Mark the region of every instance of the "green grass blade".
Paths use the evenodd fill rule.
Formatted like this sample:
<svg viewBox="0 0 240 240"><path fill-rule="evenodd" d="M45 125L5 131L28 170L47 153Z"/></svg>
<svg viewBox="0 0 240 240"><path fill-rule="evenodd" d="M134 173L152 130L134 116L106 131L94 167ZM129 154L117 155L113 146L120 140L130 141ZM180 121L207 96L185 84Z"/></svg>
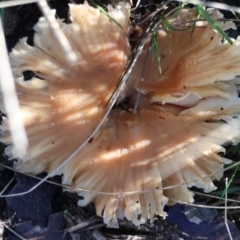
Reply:
<svg viewBox="0 0 240 240"><path fill-rule="evenodd" d="M233 43L231 39L229 37L222 29L211 17L207 12L208 11L205 11L203 7L199 5L196 5L196 7L198 11L198 12L210 25L222 35L225 40L229 42L229 44L231 44L232 46Z"/></svg>
<svg viewBox="0 0 240 240"><path fill-rule="evenodd" d="M151 40L151 45L152 55L155 56L156 54L158 64L158 68L160 75L162 75L161 62L161 56L160 51L158 45L157 39L158 33L159 32L155 31L152 33ZM165 28L166 29L169 40L169 51L171 54L172 40L172 36L170 31L171 27L171 25L169 21L165 18L162 16L160 16L161 22L162 20L163 25Z"/></svg>
<svg viewBox="0 0 240 240"><path fill-rule="evenodd" d="M151 48L153 57L155 55L157 56L158 66L159 73L162 74L161 65L161 59L160 52L158 47L157 38L157 32L155 32L152 34L151 41Z"/></svg>
<svg viewBox="0 0 240 240"><path fill-rule="evenodd" d="M191 36L192 38L196 25L196 21L199 20L200 16L201 16L199 12L200 11L197 11L196 20L193 24L192 28L193 26L193 28L191 32Z"/></svg>
<svg viewBox="0 0 240 240"><path fill-rule="evenodd" d="M172 30L174 29L171 29L171 25L169 21L165 18L163 18L163 24L166 29L169 40L169 44L168 45L170 54L172 52L171 48L172 50L172 36L170 30Z"/></svg>
<svg viewBox="0 0 240 240"><path fill-rule="evenodd" d="M240 167L240 165L236 166L232 175L227 185L222 194L220 198L221 201L224 196L227 191L228 193L228 190L236 174Z"/></svg>
<svg viewBox="0 0 240 240"><path fill-rule="evenodd" d="M177 18L177 16L184 7L185 5L185 3L179 3L179 5L176 9L176 11L168 18L170 19L174 19L176 16Z"/></svg>
<svg viewBox="0 0 240 240"><path fill-rule="evenodd" d="M239 193L240 191L240 187L231 187L233 188L228 188L227 193L230 194L235 193ZM222 193L226 190L220 190L222 191L217 191L212 194L215 196L219 196L220 197L221 195L221 200L223 198L225 193Z"/></svg>
<svg viewBox="0 0 240 240"><path fill-rule="evenodd" d="M110 16L108 12L105 11L102 7L95 3L96 2L92 0L88 0L90 3L98 9L111 20L115 23L122 29L124 28L115 20L115 19Z"/></svg>

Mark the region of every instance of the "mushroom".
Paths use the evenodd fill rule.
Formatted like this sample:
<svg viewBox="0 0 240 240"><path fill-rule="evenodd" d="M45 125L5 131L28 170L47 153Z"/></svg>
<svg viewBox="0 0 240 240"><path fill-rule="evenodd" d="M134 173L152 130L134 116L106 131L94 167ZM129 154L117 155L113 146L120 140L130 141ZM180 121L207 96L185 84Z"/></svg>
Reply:
<svg viewBox="0 0 240 240"><path fill-rule="evenodd" d="M132 88L128 97L130 111L134 106L140 88L140 95L137 112L133 115L117 106L111 112L96 136L61 169L63 176L63 183L70 185L83 199L78 201L80 206L84 206L91 202L95 205L97 215L102 216L108 227L118 227L118 219L125 217L137 226L147 220L153 221L155 214L165 217L163 209L166 204L173 204L178 200L193 202L193 194L187 187L197 186L207 192L216 189L212 181L222 178L223 164L231 161L217 154L226 151L222 146L229 141L236 145L240 140L240 104L235 77L239 72L239 40L234 41L233 47L222 41L222 37L205 22L200 20L196 25L191 38L192 29L180 32L170 31L173 40L170 53L168 46L168 34L162 29L158 35L158 42L162 57L162 76L158 73L157 62L149 57L143 82L139 84L140 75L147 48L147 44L133 71L128 88ZM30 143L27 156L18 160L14 167L21 171L35 174L44 171L52 171L78 148L94 129L105 113L105 106L113 91L130 53L128 41L129 15L129 6L122 2L115 8L109 7L109 14L119 22L122 28L97 10L86 5L70 5L71 24L59 23L80 60L76 66L70 66L61 53L60 48L52 39L50 30L44 18L35 26L36 35L34 41L35 47L28 46L25 39L20 41L11 54L11 59L21 106L21 111ZM190 26L189 20L193 20L196 15L196 9L184 9L170 23L177 24L185 21L183 28ZM3 118L1 141L11 144L8 128L8 118ZM27 70L31 70L37 75L30 80L24 81L22 73ZM18 157L18 152L13 152L10 144L4 152L12 157ZM232 22L219 23L224 30L235 27ZM211 16L222 16L217 10L210 9Z"/></svg>
<svg viewBox="0 0 240 240"><path fill-rule="evenodd" d="M59 20L59 24L72 46L78 57L77 65L71 66L66 60L63 52L52 36L51 30L45 18L41 18L35 27L34 46L30 46L26 43L26 39L21 39L10 55L13 72L16 79L16 86L21 108L21 113L27 133L29 144L27 156L19 161L16 166L19 170L36 174L43 171L51 171L68 157L81 145L92 132L101 119L105 111L105 107L113 91L124 68L130 52L130 46L128 42L129 19L130 7L121 1L116 8L109 7L109 15L118 22L119 26L98 10L86 4L80 5L69 4L71 24L66 24ZM3 118L4 133L1 140L7 144L12 143L7 128L9 119ZM19 158L18 153L9 145L5 151L13 158ZM28 70L33 71L35 75L32 79L25 81L22 73Z"/></svg>
<svg viewBox="0 0 240 240"><path fill-rule="evenodd" d="M146 105L138 110L135 116L122 109L115 109L110 115L108 121L97 137L90 143L68 164L64 168L63 182L73 187L76 192L84 198L79 201L79 206L85 206L91 202L95 204L97 215L104 216L104 222L111 227L118 227L118 218L125 217L137 226L147 220L154 221L154 214L166 216L163 210L164 205L173 203L177 200L188 202L193 202L193 194L187 187L197 186L207 192L217 189L211 181L222 178L222 173L213 174L223 170L223 164L232 162L217 154L226 150L221 146L228 141L233 141L235 145L239 142L240 126L239 118L240 108L240 98L229 104L229 100L221 99L226 102L224 111L218 110L216 114L196 116L194 107L184 110L184 108L164 105ZM200 103L195 107L200 109L206 113L212 108L211 104ZM168 189L163 188L185 183L187 184ZM107 193L116 193L111 196ZM78 163L81 158L81 164ZM81 189L89 191L77 190Z"/></svg>
<svg viewBox="0 0 240 240"><path fill-rule="evenodd" d="M146 44L144 50L138 60L131 76L131 81L130 85L134 85L143 93L151 91L156 91L151 102L170 103L188 107L195 105L202 99L208 97L220 97L227 98L231 97L226 92L227 85L226 81L232 80L235 76L240 74L239 62L240 60L239 49L240 39L232 40L234 45L230 45L227 41L223 41L222 36L215 30L203 19L198 21L193 25L197 15L196 9L182 9L177 17L169 20L174 29L167 30L162 24L160 30L157 36L158 47L161 58L161 67L162 75L159 71L157 58L150 55L149 53L144 74L144 79L141 83L141 75L149 44ZM219 26L225 31L231 28L236 29L234 23L230 21L218 21L216 20L224 17L217 9L207 9L208 13L214 18Z"/></svg>

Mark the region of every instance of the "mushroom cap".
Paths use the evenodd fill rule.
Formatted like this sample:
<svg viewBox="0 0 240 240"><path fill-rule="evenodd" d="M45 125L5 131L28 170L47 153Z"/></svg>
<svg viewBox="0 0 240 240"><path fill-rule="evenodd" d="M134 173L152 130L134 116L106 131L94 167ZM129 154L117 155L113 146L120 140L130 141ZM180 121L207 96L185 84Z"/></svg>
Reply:
<svg viewBox="0 0 240 240"><path fill-rule="evenodd" d="M143 223L147 220L154 220L154 214L166 216L162 209L170 197L169 204L173 204L175 199L188 202L193 202L193 193L187 188L193 186L202 187L206 193L216 189L212 181L222 177L222 173L213 174L223 170L223 164L232 162L217 154L226 150L221 146L229 140L239 142L240 126L239 118L234 118L229 115L227 120L218 113L217 120L215 115L200 117L192 116L191 111L182 115L179 107L170 111L168 106L146 105L144 109L139 109L135 116L122 109L115 109L109 116L108 121L97 136L87 145L82 150L69 164L65 165L64 170L63 182L71 186L84 199L79 201L79 206L84 206L91 202L95 205L97 214L104 217L104 222L111 227L118 227L118 219L124 216L136 225ZM186 183L183 185L168 189L163 188ZM240 113L239 100L237 109L234 115ZM232 106L228 106L225 111L230 110Z"/></svg>
<svg viewBox="0 0 240 240"><path fill-rule="evenodd" d="M120 76L124 68L130 52L130 46L128 42L128 35L130 7L120 2L116 9L109 7L109 15L118 20L122 27L120 27L97 9L91 7L86 3L82 5L70 5L71 24L66 24L59 20L57 21L77 55L77 64L73 66L68 63L63 52L53 36L46 19L42 17L34 28L36 32L34 39L34 46L29 46L24 38L20 41L10 54L13 73L16 79L16 86L20 104L22 117L29 141L27 156L16 164L24 172L38 173L44 171L51 171L68 157L86 140L100 121L104 113L104 108L113 92ZM26 82L23 78L23 72L28 70L33 71L35 76ZM14 158L19 156L18 152L10 145L7 150ZM12 141L6 130L2 137L2 141L8 144ZM32 166L31 170L27 163L25 168L24 163L30 161ZM7 118L4 125L7 126Z"/></svg>
<svg viewBox="0 0 240 240"><path fill-rule="evenodd" d="M200 103L195 107L187 109L172 105L149 105L149 96L140 96L145 100L141 102L142 109L139 109L135 116L122 109L116 109L109 115L108 120L97 135L62 169L63 174L63 182L73 187L72 191L78 192L84 199L79 201L79 206L84 206L91 202L95 205L97 214L103 217L106 224L110 227L118 227L118 219L125 217L137 225L149 219L154 220L154 214L166 216L162 208L167 204L172 204L177 200L193 202L193 193L187 189L193 186L202 187L206 193L215 189L212 180L222 178L222 173L207 176L223 170L223 163L229 163L229 160L216 154L225 151L221 145L229 141L239 142L240 126L239 118L234 117L240 114L240 100L236 99L236 88L233 92L231 101L223 99L226 103L224 112L218 108L210 114L195 115L196 108L207 113L213 109L211 104L204 104ZM33 171L44 163L34 160L17 163L16 167L20 170L26 172ZM59 148L57 154L60 156L65 154L66 148ZM55 161L48 162L52 169L56 165ZM45 148L37 149L46 154ZM172 188L173 185L182 185ZM45 141L41 139L40 145Z"/></svg>
<svg viewBox="0 0 240 240"><path fill-rule="evenodd" d="M163 25L160 26L160 30L157 36L157 41L159 52L161 58L160 63L162 74L159 71L157 58L147 53L150 41L145 45L144 49L137 62L130 78L130 85L139 88L142 93L154 91L155 93L151 101L153 102L170 103L178 105L187 106L185 107L196 105L201 99L213 96L227 98L231 97L224 92L227 87L223 81L233 80L235 76L240 74L239 62L240 60L239 50L240 38L236 40L232 39L233 45L223 40L221 34L215 30L204 20L199 20L193 25L197 15L196 9L182 9L177 17L169 21L171 25L170 30ZM219 26L224 30L231 28L237 29L233 22L227 21L216 21ZM218 10L208 9L208 13L215 19L224 17ZM141 81L142 69L147 56L144 74L144 80Z"/></svg>

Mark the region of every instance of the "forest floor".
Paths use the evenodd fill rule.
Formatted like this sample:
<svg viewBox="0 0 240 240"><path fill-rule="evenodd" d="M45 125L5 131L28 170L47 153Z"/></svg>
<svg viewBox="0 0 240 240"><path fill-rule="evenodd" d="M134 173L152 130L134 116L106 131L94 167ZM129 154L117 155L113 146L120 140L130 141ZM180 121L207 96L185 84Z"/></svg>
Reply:
<svg viewBox="0 0 240 240"><path fill-rule="evenodd" d="M101 218L96 216L94 207L91 204L84 208L78 207L77 202L79 197L72 193L64 192L60 186L46 182L30 193L22 196L5 198L0 198L0 217L4 227L3 239L13 240L22 239L39 239L44 240L67 239L102 239L139 239L154 240L158 239L171 240L183 239L187 240L194 239L227 240L229 237L224 220L224 211L220 212L213 209L191 207L178 204L172 207L166 207L169 216L164 220L158 216L153 223L147 223L136 228L132 223L126 220L120 221L120 229L110 229L106 227ZM20 38L27 37L30 44L33 42L33 27L42 15L36 4L28 4L5 9L4 14L4 27L7 46L9 51L13 48ZM37 179L17 173L9 169L0 168L0 190L4 189L7 184L10 183L3 194L12 194L26 191L36 184ZM231 233L234 240L240 239L240 217L239 210L229 212L228 216L229 218L228 222ZM58 0L50 2L51 7L57 10L57 16L62 19L68 19L68 0ZM224 199L221 201L196 194L196 201L200 204L224 206ZM236 188L228 197L232 199L239 199L240 194L240 189L237 189L240 181L240 173L237 172L232 183L232 189ZM239 161L240 147L230 147L227 152L228 156L232 159ZM219 190L223 191L225 187L224 179L216 184ZM194 217L197 218L202 222L198 224L188 221ZM50 180L58 184L61 182L61 177L56 177ZM231 178L234 169L225 173L225 177ZM11 165L3 157L2 162L11 168ZM148 3L148 1L142 1L142 5ZM10 229L13 229L15 233L12 233ZM39 177L43 177L42 173Z"/></svg>

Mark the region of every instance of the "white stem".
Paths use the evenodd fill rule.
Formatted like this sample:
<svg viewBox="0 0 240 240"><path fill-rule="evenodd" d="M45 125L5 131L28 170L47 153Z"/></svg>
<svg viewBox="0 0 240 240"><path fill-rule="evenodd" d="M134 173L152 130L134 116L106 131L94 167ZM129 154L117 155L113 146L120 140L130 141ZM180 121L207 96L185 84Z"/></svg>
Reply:
<svg viewBox="0 0 240 240"><path fill-rule="evenodd" d="M0 65L0 87L2 92L2 96L5 108L9 121L9 126L11 133L14 150L19 153L18 157L22 157L26 156L27 149L28 145L28 141L26 133L21 116L19 103L16 91L14 80L11 69L4 35L2 22L0 17L0 54L1 58Z"/></svg>
<svg viewBox="0 0 240 240"><path fill-rule="evenodd" d="M44 0L39 0L38 3L38 5L47 21L52 31L53 35L56 40L60 45L64 54L65 55L67 60L70 65L75 65L77 62L77 56L75 52L73 50L68 40L65 35L61 29L59 24L56 19L54 14L49 7L46 1Z"/></svg>

